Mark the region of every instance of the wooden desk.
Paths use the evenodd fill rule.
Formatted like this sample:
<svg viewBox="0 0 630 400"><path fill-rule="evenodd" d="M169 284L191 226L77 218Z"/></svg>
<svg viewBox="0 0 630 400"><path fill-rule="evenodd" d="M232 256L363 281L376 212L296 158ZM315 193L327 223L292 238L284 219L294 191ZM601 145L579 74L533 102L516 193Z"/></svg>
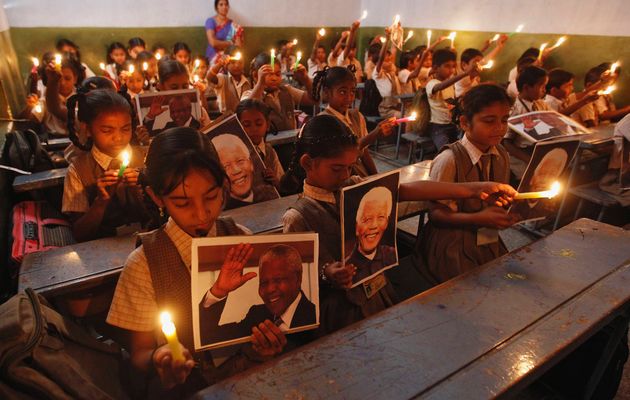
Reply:
<svg viewBox="0 0 630 400"><path fill-rule="evenodd" d="M67 173L67 168L61 168L25 175L21 175L16 177L13 182L13 190L17 193L46 188L59 185L63 185L64 180Z"/></svg>
<svg viewBox="0 0 630 400"><path fill-rule="evenodd" d="M31 286L37 292L49 297L53 297L72 292L97 286L107 281L116 280L128 256L135 249L136 235L125 236L106 238L67 246L47 251L30 254L25 256L20 269L19 280L19 291Z"/></svg>
<svg viewBox="0 0 630 400"><path fill-rule="evenodd" d="M582 154L584 150L595 150L611 144L613 143L613 136L615 124L610 124L591 129L594 133L582 135L580 145L574 158L568 180L566 185L567 189L573 186L575 175L579 168ZM555 221L553 227L553 231L558 228L564 210L567 197L569 190L564 190L562 196L561 202L557 212Z"/></svg>
<svg viewBox="0 0 630 400"><path fill-rule="evenodd" d="M582 218L545 238L434 288L372 317L330 335L259 367L223 381L198 393L195 399L328 398L366 399L453 398L480 399L511 396L525 387L622 312L627 312L630 301L630 232Z"/></svg>
<svg viewBox="0 0 630 400"><path fill-rule="evenodd" d="M265 141L275 147L281 145L286 144L290 144L294 143L296 138L299 131L298 129L280 131L276 134L267 134Z"/></svg>

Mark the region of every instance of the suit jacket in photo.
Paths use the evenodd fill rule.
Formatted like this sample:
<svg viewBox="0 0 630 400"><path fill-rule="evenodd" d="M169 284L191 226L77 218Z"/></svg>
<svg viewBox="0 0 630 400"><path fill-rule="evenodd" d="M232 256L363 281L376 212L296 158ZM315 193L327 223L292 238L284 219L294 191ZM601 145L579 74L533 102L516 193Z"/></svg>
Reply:
<svg viewBox="0 0 630 400"><path fill-rule="evenodd" d="M350 256L346 261L347 264L352 264L358 269L353 279L353 283L358 282L380 271L384 268L396 263L396 251L395 247L384 245L379 245L377 249L375 257L371 260L367 258L359 252L358 248L356 245Z"/></svg>
<svg viewBox="0 0 630 400"><path fill-rule="evenodd" d="M162 128L154 132L153 127L156 120L146 120L146 118L143 122L149 132L150 136L152 137L161 132L167 129L179 127L174 121L170 121ZM199 130L201 126L199 121L192 117L191 118L188 127Z"/></svg>

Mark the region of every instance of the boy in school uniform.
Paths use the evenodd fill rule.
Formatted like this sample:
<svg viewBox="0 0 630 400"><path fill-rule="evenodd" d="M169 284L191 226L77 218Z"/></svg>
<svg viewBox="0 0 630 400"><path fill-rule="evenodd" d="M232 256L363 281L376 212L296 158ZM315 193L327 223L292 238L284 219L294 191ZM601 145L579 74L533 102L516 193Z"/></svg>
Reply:
<svg viewBox="0 0 630 400"><path fill-rule="evenodd" d="M587 87L583 92L577 93L574 92L574 75L567 71L557 68L549 71L549 80L546 89L547 93L544 99L550 109L565 115L570 116L575 112L584 106L598 99L596 88L591 88Z"/></svg>
<svg viewBox="0 0 630 400"><path fill-rule="evenodd" d="M308 75L310 79L313 79L317 71L322 71L327 65L327 57L326 50L324 46L320 44L322 37L318 31L316 34L316 38L312 50L311 55L307 61L307 65Z"/></svg>
<svg viewBox="0 0 630 400"><path fill-rule="evenodd" d="M389 51L388 48L391 42L391 31L386 27L386 41L381 48L378 60L371 77L374 81L382 98L382 100L378 107L380 116L384 118L400 118L400 107L401 103L399 99L394 96L401 94L400 83L397 76L395 62L394 64L396 48L393 45Z"/></svg>
<svg viewBox="0 0 630 400"><path fill-rule="evenodd" d="M422 65L419 59L419 54L414 51L406 51L401 54L400 61L400 69L398 73L398 79L400 83L401 90L401 94L412 94L421 88L421 83L418 77L421 69Z"/></svg>
<svg viewBox="0 0 630 400"><path fill-rule="evenodd" d="M466 70L460 73L456 74L456 56L455 52L449 49L440 49L435 52L433 56L433 69L435 73L434 78L427 83L426 90L431 111L431 115L429 127L431 137L437 149L441 149L444 145L455 142L458 138L459 133L457 127L452 121L451 110L453 106L449 105L446 101L455 97L454 84L461 80L467 76L475 77L478 73L478 65L472 61Z"/></svg>
<svg viewBox="0 0 630 400"><path fill-rule="evenodd" d="M252 89L251 84L243 72L243 63L242 59L236 59L235 57L238 51L238 47L232 46L225 51L226 55L218 58L215 64L208 70L207 79L213 86L217 95L219 110L222 114L235 112L243 93ZM225 68L227 73L219 72Z"/></svg>

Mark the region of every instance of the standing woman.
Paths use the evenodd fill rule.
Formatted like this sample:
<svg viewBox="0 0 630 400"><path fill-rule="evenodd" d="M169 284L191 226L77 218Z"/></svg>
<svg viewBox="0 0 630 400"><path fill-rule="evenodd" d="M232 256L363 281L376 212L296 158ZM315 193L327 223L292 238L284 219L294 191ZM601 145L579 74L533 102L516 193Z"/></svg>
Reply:
<svg viewBox="0 0 630 400"><path fill-rule="evenodd" d="M222 54L225 49L234 44L239 47L243 47L243 28L228 18L229 4L229 0L215 0L214 4L217 14L207 19L205 23L205 27L208 41L208 46L206 52L206 56L211 64L215 64L216 56Z"/></svg>

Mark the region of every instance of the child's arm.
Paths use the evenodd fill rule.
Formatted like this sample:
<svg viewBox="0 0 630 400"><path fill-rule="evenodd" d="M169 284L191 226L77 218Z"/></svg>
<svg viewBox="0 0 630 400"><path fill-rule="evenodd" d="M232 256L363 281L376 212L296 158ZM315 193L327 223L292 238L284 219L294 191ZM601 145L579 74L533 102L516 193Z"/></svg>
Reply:
<svg viewBox="0 0 630 400"><path fill-rule="evenodd" d="M216 85L219 83L217 76L220 72L222 68L226 65L228 61L228 57L226 56L221 56L217 61L213 67L209 69L206 79L213 84Z"/></svg>
<svg viewBox="0 0 630 400"><path fill-rule="evenodd" d="M503 34L500 37L497 41L497 43L495 47L488 55L484 57L484 59L489 60L494 60L503 49L508 39L508 36ZM486 51L482 50L482 53Z"/></svg>
<svg viewBox="0 0 630 400"><path fill-rule="evenodd" d="M349 35L349 31L343 31L340 38L333 49L332 54L333 59L337 59L340 53L341 49L341 47L344 41Z"/></svg>
<svg viewBox="0 0 630 400"><path fill-rule="evenodd" d="M516 194L516 190L509 185L495 182L476 182L456 183L432 181L416 181L407 183L400 184L399 191L399 201L414 201L474 198L484 200L488 199L492 195L499 195L495 204L498 206L508 205Z"/></svg>
<svg viewBox="0 0 630 400"><path fill-rule="evenodd" d="M598 99L599 96L596 91L591 91L593 92L583 93L580 99L572 104L560 109L559 112L562 114L569 116L584 106ZM577 94L575 98L578 98Z"/></svg>
<svg viewBox="0 0 630 400"><path fill-rule="evenodd" d="M464 71L448 79L437 84L433 87L431 95L434 95L436 92L441 91L453 85L462 79L467 76L472 75L477 72L478 68L477 64L471 62L468 68Z"/></svg>
<svg viewBox="0 0 630 400"><path fill-rule="evenodd" d="M262 100L264 95L265 85L266 76L273 73L271 66L266 64L259 68L256 83L252 91L251 96L252 99Z"/></svg>
<svg viewBox="0 0 630 400"><path fill-rule="evenodd" d="M35 94L29 94L26 99L26 103L25 107L18 115L18 119L27 119L32 121L39 122L38 118L33 114L33 110L39 102L39 97Z"/></svg>
<svg viewBox="0 0 630 400"><path fill-rule="evenodd" d="M380 74L382 67L386 50L390 42L391 32L389 28L385 28L386 36L386 41L382 46L380 51L379 56L375 69L377 72L377 74Z"/></svg>
<svg viewBox="0 0 630 400"><path fill-rule="evenodd" d="M313 63L317 63L316 53L319 46L320 40L321 42L322 37L319 32L320 31L317 31L316 36L315 42L314 42L311 54L310 59Z"/></svg>
<svg viewBox="0 0 630 400"><path fill-rule="evenodd" d="M511 139L504 139L502 143L503 145L510 155L526 163L528 163L531 157L532 156L514 144Z"/></svg>
<svg viewBox="0 0 630 400"><path fill-rule="evenodd" d="M354 42L356 37L356 33L360 25L360 21L356 20L351 26L350 31L346 45L345 49L343 51L343 58L346 59L351 50L354 46Z"/></svg>
<svg viewBox="0 0 630 400"><path fill-rule="evenodd" d="M630 113L630 104L624 107L617 110L613 102L612 101L610 102L611 108L604 112L599 115L600 120L616 120L621 118Z"/></svg>
<svg viewBox="0 0 630 400"><path fill-rule="evenodd" d="M410 80L416 78L419 74L423 66L424 62L430 53L434 50L436 46L448 38L445 36L441 36L429 47L423 51L418 63L418 65L414 71L409 75L408 79Z"/></svg>
<svg viewBox="0 0 630 400"><path fill-rule="evenodd" d="M67 109L65 105L60 102L59 95L59 81L61 74L55 69L55 65L51 62L46 68L46 72L48 80L47 88L45 95L47 111L63 122L67 122Z"/></svg>
<svg viewBox="0 0 630 400"><path fill-rule="evenodd" d="M382 121L375 127L375 129L359 140L359 145L360 149L367 149L367 147L374 143L377 139L389 136L394 132L395 120L395 116L390 118Z"/></svg>
<svg viewBox="0 0 630 400"><path fill-rule="evenodd" d="M516 218L508 213L503 207L491 206L485 208L480 211L473 213L456 212L442 204L436 203L432 203L430 213L430 217L433 223L440 225L456 227L465 225L479 226L500 229L505 229L517 222Z"/></svg>
<svg viewBox="0 0 630 400"><path fill-rule="evenodd" d="M305 92L302 96L300 100L300 105L312 106L320 103L312 98L312 81L308 75L306 68L300 63L297 68L294 72L294 77L299 83L305 87Z"/></svg>

